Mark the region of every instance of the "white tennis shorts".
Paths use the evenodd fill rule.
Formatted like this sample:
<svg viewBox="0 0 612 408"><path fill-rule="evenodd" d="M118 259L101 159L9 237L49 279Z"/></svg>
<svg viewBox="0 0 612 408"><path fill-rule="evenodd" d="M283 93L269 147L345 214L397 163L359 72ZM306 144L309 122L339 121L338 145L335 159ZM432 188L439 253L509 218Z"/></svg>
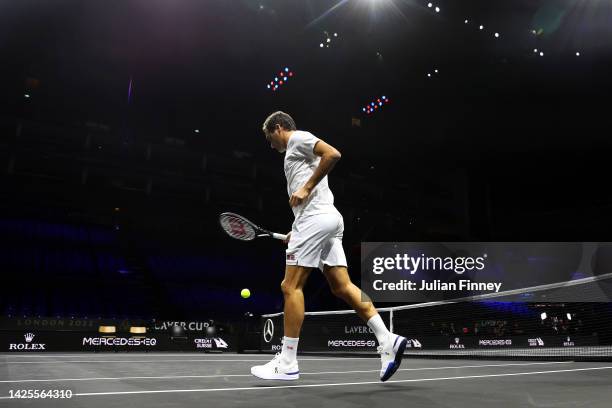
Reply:
<svg viewBox="0 0 612 408"><path fill-rule="evenodd" d="M286 265L295 265L307 267L317 267L323 271L323 265L334 266L347 266L346 257L342 245L342 240L344 228L343 217L339 212L326 213L303 216L296 218L292 226L291 236L286 253Z"/></svg>

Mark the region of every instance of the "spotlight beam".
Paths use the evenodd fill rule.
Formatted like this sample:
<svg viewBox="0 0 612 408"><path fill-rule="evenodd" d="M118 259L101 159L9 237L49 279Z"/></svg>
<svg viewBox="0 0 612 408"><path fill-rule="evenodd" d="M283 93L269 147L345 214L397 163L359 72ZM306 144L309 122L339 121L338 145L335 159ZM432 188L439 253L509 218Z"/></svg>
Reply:
<svg viewBox="0 0 612 408"><path fill-rule="evenodd" d="M345 4L349 2L349 0L342 0L336 4L319 16L306 25L306 28L309 28L315 25L322 20L331 14L337 9Z"/></svg>

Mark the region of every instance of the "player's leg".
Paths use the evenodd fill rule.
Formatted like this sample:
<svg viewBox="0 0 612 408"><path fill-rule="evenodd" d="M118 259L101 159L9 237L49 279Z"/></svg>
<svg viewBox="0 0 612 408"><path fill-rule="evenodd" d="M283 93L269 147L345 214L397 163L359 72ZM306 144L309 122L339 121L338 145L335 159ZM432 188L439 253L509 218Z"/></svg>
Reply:
<svg viewBox="0 0 612 408"><path fill-rule="evenodd" d="M284 334L281 354L277 354L270 362L264 365L252 367L250 372L255 376L262 379L277 380L297 380L299 377L299 370L297 360L297 350L300 332L304 317L304 300L303 289L311 271L310 267L299 266L295 265L287 265L285 271L285 275L281 284L281 288L284 298Z"/></svg>
<svg viewBox="0 0 612 408"><path fill-rule="evenodd" d="M345 301L372 330L376 337L380 346L385 347L390 343L395 341L397 336L390 332L370 300L357 286L353 284L348 273L348 269L344 266L334 266L324 265L323 272L334 295Z"/></svg>
<svg viewBox="0 0 612 408"><path fill-rule="evenodd" d="M347 303L358 315L364 322L368 322L371 318L378 314L373 304L361 290L355 285L351 281L346 267L342 266L332 266L324 265L324 269L323 273L327 280L330 288L333 294Z"/></svg>
<svg viewBox="0 0 612 408"><path fill-rule="evenodd" d="M323 272L327 280L333 294L346 302L367 324L372 329L380 345L384 347L395 340L396 336L391 333L388 329L369 298L355 285L351 281L348 273L348 269L344 266L334 266L324 265Z"/></svg>
<svg viewBox="0 0 612 408"><path fill-rule="evenodd" d="M293 366L297 359L297 351L300 333L304 317L305 310L303 289L310 274L312 268L294 265L287 265L285 271L285 276L281 284L281 288L284 299L284 335L281 356L282 362L288 365Z"/></svg>
<svg viewBox="0 0 612 408"><path fill-rule="evenodd" d="M304 312L305 310L303 289L305 285L312 268L294 265L287 265L285 271L285 275L281 284L281 288L284 299L284 333L285 337L294 338L298 338L304 318Z"/></svg>
<svg viewBox="0 0 612 408"><path fill-rule="evenodd" d="M380 345L383 346L389 342L392 337L392 333L388 329L372 303L366 295L355 285L351 281L348 273L348 269L344 266L334 266L324 265L323 272L328 282L330 288L333 294L346 302L373 331Z"/></svg>
<svg viewBox="0 0 612 408"><path fill-rule="evenodd" d="M386 381L396 372L400 365L402 360L403 354L407 344L407 339L401 336L391 333L369 299L351 281L346 266L334 266L324 265L323 272L333 293L352 307L374 333L379 343L378 351L381 355L381 366L380 377L381 381ZM336 257L333 254L327 257L330 259Z"/></svg>
<svg viewBox="0 0 612 408"><path fill-rule="evenodd" d="M342 218L339 214L339 222L334 235L328 239L322 250L320 262L319 266L327 280L330 288L333 294L346 302L349 306L355 310L359 317L371 327L375 334L380 345L384 344L389 333L384 323L370 300L357 286L353 284L348 273L346 256L342 244L342 239L344 227Z"/></svg>

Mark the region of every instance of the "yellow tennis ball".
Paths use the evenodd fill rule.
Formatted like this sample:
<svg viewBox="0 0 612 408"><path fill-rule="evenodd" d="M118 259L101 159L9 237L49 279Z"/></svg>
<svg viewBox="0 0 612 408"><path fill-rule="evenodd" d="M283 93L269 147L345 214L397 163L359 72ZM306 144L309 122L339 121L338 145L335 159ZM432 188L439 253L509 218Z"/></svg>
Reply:
<svg viewBox="0 0 612 408"><path fill-rule="evenodd" d="M243 299L244 297L245 299L250 297L251 293L249 289L245 288L246 289L242 289L240 293Z"/></svg>

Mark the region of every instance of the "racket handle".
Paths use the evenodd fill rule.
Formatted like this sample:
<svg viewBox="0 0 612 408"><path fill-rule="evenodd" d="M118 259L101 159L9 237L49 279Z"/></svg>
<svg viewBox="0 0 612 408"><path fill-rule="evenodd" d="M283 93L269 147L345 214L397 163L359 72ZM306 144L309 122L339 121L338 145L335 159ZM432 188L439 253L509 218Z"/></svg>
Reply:
<svg viewBox="0 0 612 408"><path fill-rule="evenodd" d="M276 233L272 233L272 238L280 240L284 240L283 241L287 239L287 235Z"/></svg>

